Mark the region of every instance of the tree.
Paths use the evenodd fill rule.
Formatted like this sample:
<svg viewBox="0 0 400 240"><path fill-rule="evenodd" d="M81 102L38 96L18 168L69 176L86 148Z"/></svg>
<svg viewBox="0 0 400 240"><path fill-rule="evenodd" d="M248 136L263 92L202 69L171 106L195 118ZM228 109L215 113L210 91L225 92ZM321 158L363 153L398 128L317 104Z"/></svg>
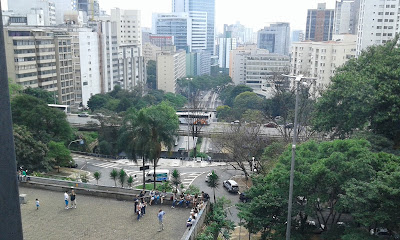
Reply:
<svg viewBox="0 0 400 240"><path fill-rule="evenodd" d="M118 174L118 177L120 181L121 185L122 188L126 180L127 174L124 170L125 169L121 169Z"/></svg>
<svg viewBox="0 0 400 240"><path fill-rule="evenodd" d="M98 182L101 177L101 172L97 171L95 172L94 173L94 178L96 179L97 183L98 186Z"/></svg>
<svg viewBox="0 0 400 240"><path fill-rule="evenodd" d="M234 87L228 87L223 90L220 97L224 104L229 106L232 107L235 99L238 95L244 92L253 92L253 89L245 85L238 85Z"/></svg>
<svg viewBox="0 0 400 240"><path fill-rule="evenodd" d="M156 89L157 87L157 80L156 82L157 74L156 65L156 61L152 60L149 60L147 64L147 87L150 89Z"/></svg>
<svg viewBox="0 0 400 240"><path fill-rule="evenodd" d="M70 156L71 152L67 148L62 142L58 142L50 141L48 144L49 151L47 155L47 157L48 157L55 160L55 164L62 167L69 166L73 161L72 157Z"/></svg>
<svg viewBox="0 0 400 240"><path fill-rule="evenodd" d="M132 187L132 185L134 181L134 179L132 175L129 175L128 179L127 180L128 187Z"/></svg>
<svg viewBox="0 0 400 240"><path fill-rule="evenodd" d="M115 184L116 187L117 185L116 181L119 175L119 172L115 169L113 168L110 173L110 178L114 180Z"/></svg>
<svg viewBox="0 0 400 240"><path fill-rule="evenodd" d="M178 189L178 186L182 183L179 170L175 169L174 168L171 174L171 183L174 187L175 185L175 191L179 190Z"/></svg>
<svg viewBox="0 0 400 240"><path fill-rule="evenodd" d="M245 111L250 110L261 110L263 105L263 99L256 94L256 93L247 91L249 92L243 92L236 96L233 103L233 109L234 113L238 120L239 119L240 119Z"/></svg>
<svg viewBox="0 0 400 240"><path fill-rule="evenodd" d="M217 202L212 205L211 210L207 215L206 220L206 228L203 233L199 235L196 239L201 240L217 240L221 233L224 239L230 239L231 233L234 229L235 225L233 221L227 219L227 215L226 208L230 203L230 201L223 198L219 198Z"/></svg>
<svg viewBox="0 0 400 240"><path fill-rule="evenodd" d="M40 88L34 88L28 87L22 91L23 93L37 98L42 100L48 104L57 104L57 99L56 99L54 94L48 91L44 90Z"/></svg>
<svg viewBox="0 0 400 240"><path fill-rule="evenodd" d="M261 129L261 125L256 123L251 123L247 124L239 122L235 122L228 126L223 127L220 134L216 134L212 136L212 143L219 151L226 154L226 163L237 169L242 171L247 179L250 174L248 166L251 166L253 162L252 158L255 157L255 165L262 167L259 161L264 149L268 144L268 139L262 135Z"/></svg>
<svg viewBox="0 0 400 240"><path fill-rule="evenodd" d="M372 153L370 144L364 140L334 140L336 141L317 143L312 141L301 144L296 149L296 166L294 186L294 198L292 226L292 230L295 235L304 236L307 232L307 222L309 218L315 219L316 225L325 232L334 230L337 222L339 222L344 212L350 212L355 219L364 226L370 224L374 214L379 223L394 227L386 221L390 217L394 217L398 212L390 207L398 202L398 184L388 180L392 174L400 177L399 166L400 158L384 153ZM264 239L272 234L275 237L284 236L287 210L287 192L289 188L289 179L291 155L291 150L289 147L281 156L277 164L268 175L253 178L253 185L246 194L253 200L249 203L239 205L241 218L245 220L246 226L253 232L262 232ZM378 187L375 181L381 179L388 182L387 186ZM385 188L389 185L393 185L393 189ZM394 199L384 194L390 194Z"/></svg>
<svg viewBox="0 0 400 240"><path fill-rule="evenodd" d="M14 124L13 127L13 132L15 147L17 166L23 166L31 171L50 171L55 164L54 160L47 157L48 148L45 144L40 141L35 140L32 134L27 127Z"/></svg>
<svg viewBox="0 0 400 240"><path fill-rule="evenodd" d="M399 34L394 39L381 46L375 45L362 52L358 58L350 60L342 67L336 70L336 74L332 79L332 83L319 100L316 109L314 120L314 127L319 131L324 131L343 139L351 135L358 130L370 130L376 134L380 134L394 141L396 146L398 146L400 137L400 102L398 95L400 88L398 73L400 66Z"/></svg>
<svg viewBox="0 0 400 240"><path fill-rule="evenodd" d="M68 142L72 137L73 132L66 118L66 114L63 112L53 108L48 107L45 102L35 97L23 94L15 97L11 103L13 123L26 126L32 134L35 139L47 143L51 140L58 142Z"/></svg>
<svg viewBox="0 0 400 240"><path fill-rule="evenodd" d="M8 82L9 88L10 99L14 99L13 98L21 93L23 89L23 86L16 83L13 83L13 80L10 78L8 78Z"/></svg>
<svg viewBox="0 0 400 240"><path fill-rule="evenodd" d="M105 107L109 100L109 98L107 95L103 94L95 94L97 95L93 95L89 100L87 104L89 108L92 112L94 111L102 108Z"/></svg>
<svg viewBox="0 0 400 240"><path fill-rule="evenodd" d="M216 110L217 112L217 117L220 121L224 121L229 122L236 120L232 115L232 110L229 106L225 105L221 106L218 106Z"/></svg>
<svg viewBox="0 0 400 240"><path fill-rule="evenodd" d="M216 203L216 200L215 189L218 188L219 184L219 177L215 172L213 169L212 171L208 178L207 186L213 189L214 199L214 203Z"/></svg>

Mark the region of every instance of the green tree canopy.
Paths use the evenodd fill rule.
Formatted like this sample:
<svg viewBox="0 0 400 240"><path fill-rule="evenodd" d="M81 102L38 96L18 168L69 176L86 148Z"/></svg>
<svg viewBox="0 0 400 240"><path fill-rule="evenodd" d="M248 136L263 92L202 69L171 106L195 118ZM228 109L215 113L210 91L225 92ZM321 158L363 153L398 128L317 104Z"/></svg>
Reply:
<svg viewBox="0 0 400 240"><path fill-rule="evenodd" d="M355 221L368 228L373 221L380 226L399 227L394 225L398 222L387 223L399 212L390 207L400 203L399 198L398 184L393 182L400 176L399 158L385 153L372 153L370 144L365 140L336 140L332 142L306 142L296 148L296 165L294 182L293 228L294 235L303 236L307 233L306 220L313 219L325 231L333 230L344 212L350 212L353 216ZM291 157L291 149L287 149L281 156L279 161L270 173L266 176L253 179L253 186L247 193L252 200L250 203L240 204L240 217L245 220L247 226L251 232L262 232L264 237L273 236L284 236L287 211L287 197L289 186L289 177Z"/></svg>
<svg viewBox="0 0 400 240"><path fill-rule="evenodd" d="M55 160L55 164L62 167L69 166L70 163L73 162L72 158L70 155L71 153L64 144L63 142L58 142L50 141L48 144L49 151L47 155L47 157L48 157Z"/></svg>
<svg viewBox="0 0 400 240"><path fill-rule="evenodd" d="M149 60L147 64L147 85L149 89L156 89L157 87L157 82L156 77L157 79L156 61L152 60Z"/></svg>
<svg viewBox="0 0 400 240"><path fill-rule="evenodd" d="M235 98L240 94L246 92L253 92L253 89L245 85L238 85L233 87L231 86L227 87L222 90L220 98L224 103L224 104L229 106L232 107L234 103Z"/></svg>
<svg viewBox="0 0 400 240"><path fill-rule="evenodd" d="M396 142L396 147L400 140L400 99L398 95L400 91L400 80L399 76L400 68L400 50L398 41L399 37L397 35L396 38L382 46L375 45L370 47L357 58L349 61L342 67L337 70L336 74L332 79L332 83L327 90L318 101L317 107L314 119L314 125L317 130L331 132L336 136L344 138L350 135L357 129L371 129L374 133L381 134Z"/></svg>
<svg viewBox="0 0 400 240"><path fill-rule="evenodd" d="M23 94L15 97L11 103L13 123L20 125L26 126L32 134L34 138L43 142L43 143L47 143L51 140L59 142L59 141L68 142L72 137L72 130L66 119L66 114L60 110L48 107L44 101L32 96Z"/></svg>
<svg viewBox="0 0 400 240"><path fill-rule="evenodd" d="M47 91L40 88L33 88L29 87L25 89L22 92L28 95L33 96L37 98L42 100L48 104L57 104L57 100L54 96L53 93Z"/></svg>

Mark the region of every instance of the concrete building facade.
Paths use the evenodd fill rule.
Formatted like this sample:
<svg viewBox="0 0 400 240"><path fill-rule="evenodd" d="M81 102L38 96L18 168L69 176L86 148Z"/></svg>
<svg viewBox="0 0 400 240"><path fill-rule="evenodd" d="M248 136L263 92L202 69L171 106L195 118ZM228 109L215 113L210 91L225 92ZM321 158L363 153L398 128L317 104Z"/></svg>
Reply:
<svg viewBox="0 0 400 240"><path fill-rule="evenodd" d="M285 55L289 55L290 35L290 23L275 23L269 25L271 26L266 27L258 32L257 43L258 48L263 49L267 49L271 53L281 54Z"/></svg>
<svg viewBox="0 0 400 240"><path fill-rule="evenodd" d="M230 65L230 56L231 50L233 50L237 48L237 45L236 38L219 38L218 41L218 62L219 68L224 69L222 70L228 72L228 69Z"/></svg>
<svg viewBox="0 0 400 240"><path fill-rule="evenodd" d="M306 27L305 40L318 41L328 41L332 39L333 32L334 18L334 9L326 9L326 3L318 3L317 9L308 9Z"/></svg>
<svg viewBox="0 0 400 240"><path fill-rule="evenodd" d="M360 4L360 0L341 0L336 2L334 18L334 26L333 31L335 35L342 34L351 34L356 35L357 33L359 13Z"/></svg>
<svg viewBox="0 0 400 240"><path fill-rule="evenodd" d="M379 1L379 2L368 0L360 0L360 9L357 38L357 55L361 55L361 51L372 45L379 45L384 44L388 41L394 38L396 33L399 32L399 16L400 12L399 9L400 5L399 1Z"/></svg>
<svg viewBox="0 0 400 240"><path fill-rule="evenodd" d="M56 25L56 14L55 5L54 1L50 0L30 0L28 4L26 0L8 0L8 10L13 12L14 14L19 15L24 15L31 14L33 9L35 11L39 10L43 10L43 18L44 26L47 26Z"/></svg>
<svg viewBox="0 0 400 240"><path fill-rule="evenodd" d="M177 79L181 78L186 76L186 52L181 50L177 52L171 53L162 53L157 55L157 89L162 90L166 92L176 93L176 83Z"/></svg>
<svg viewBox="0 0 400 240"><path fill-rule="evenodd" d="M142 42L141 27L141 12L138 10L125 10L117 8L113 8L115 9L111 9L111 14L110 18L111 22L117 22L117 33L118 43L121 45L125 44L132 45L141 46Z"/></svg>
<svg viewBox="0 0 400 240"><path fill-rule="evenodd" d="M334 36L335 41L319 42L313 42L309 41L293 43L292 47L291 70L291 74L293 75L303 74L304 76L315 77L316 81L315 85L319 88L326 88L330 83L330 79L335 73L336 69L344 64L350 59L354 58L356 54L356 35L340 35L338 36Z"/></svg>
<svg viewBox="0 0 400 240"><path fill-rule="evenodd" d="M134 45L124 45L119 47L118 60L118 83L123 89L130 90L137 86L143 86L145 82L146 78L146 70L144 57L141 54L141 49Z"/></svg>
<svg viewBox="0 0 400 240"><path fill-rule="evenodd" d="M193 76L210 75L211 71L211 53L207 51L198 51L200 52L195 52L187 53L186 56L186 75L189 76Z"/></svg>

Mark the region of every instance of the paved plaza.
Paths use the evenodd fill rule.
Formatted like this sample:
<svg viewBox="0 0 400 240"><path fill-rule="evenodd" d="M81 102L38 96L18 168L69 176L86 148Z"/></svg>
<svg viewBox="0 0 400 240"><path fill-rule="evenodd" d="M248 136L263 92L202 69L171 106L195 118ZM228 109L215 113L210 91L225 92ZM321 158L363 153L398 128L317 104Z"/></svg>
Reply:
<svg viewBox="0 0 400 240"><path fill-rule="evenodd" d="M94 197L81 195L77 195L77 209L70 209L66 210L63 196L63 192L55 192L44 190L30 188L20 187L20 194L27 194L27 204L21 204L22 221L23 225L24 239L29 240L34 240L83 239L87 240L92 239L100 240L104 239L145 240L179 240L183 235L186 229L186 222L189 215L190 209L182 208L171 209L169 205L163 205L162 208L166 213L164 221L165 230L158 232L158 222L157 215L160 205L148 206L146 210L146 215L139 221L136 220L136 214L134 214L134 205L133 201L119 201L111 199ZM36 211L35 200L37 197L40 202L40 209Z"/></svg>

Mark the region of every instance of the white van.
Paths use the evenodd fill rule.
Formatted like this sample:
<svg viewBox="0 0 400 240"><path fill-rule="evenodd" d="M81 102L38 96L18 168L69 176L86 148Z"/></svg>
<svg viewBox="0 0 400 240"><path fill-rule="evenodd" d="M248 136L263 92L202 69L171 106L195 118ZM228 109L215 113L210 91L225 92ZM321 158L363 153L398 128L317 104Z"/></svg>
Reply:
<svg viewBox="0 0 400 240"><path fill-rule="evenodd" d="M170 179L170 171L166 169L156 169L156 181L169 181ZM145 174L145 180L146 182L150 182L154 181L154 170L151 170Z"/></svg>

